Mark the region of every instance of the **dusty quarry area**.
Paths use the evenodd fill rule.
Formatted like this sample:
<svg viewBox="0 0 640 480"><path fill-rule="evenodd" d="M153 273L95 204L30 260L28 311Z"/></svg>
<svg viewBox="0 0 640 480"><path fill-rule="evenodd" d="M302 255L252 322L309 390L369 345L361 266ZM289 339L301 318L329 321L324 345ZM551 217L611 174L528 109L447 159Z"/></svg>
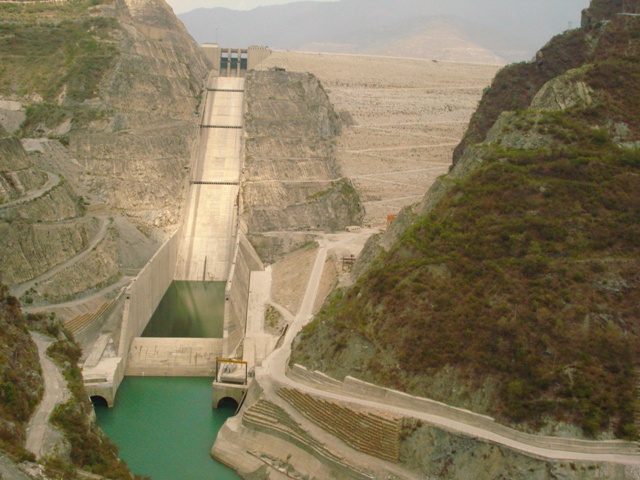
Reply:
<svg viewBox="0 0 640 480"><path fill-rule="evenodd" d="M337 156L344 176L351 179L366 208L365 224L376 227L385 225L388 216L396 214L404 207L419 201L437 177L448 172L454 147L458 144L481 97L484 88L488 86L500 67L493 65L436 62L428 60L385 57L275 51L259 68L264 69L279 67L290 71L311 72L320 79L336 110L343 119L343 132L339 139Z"/></svg>

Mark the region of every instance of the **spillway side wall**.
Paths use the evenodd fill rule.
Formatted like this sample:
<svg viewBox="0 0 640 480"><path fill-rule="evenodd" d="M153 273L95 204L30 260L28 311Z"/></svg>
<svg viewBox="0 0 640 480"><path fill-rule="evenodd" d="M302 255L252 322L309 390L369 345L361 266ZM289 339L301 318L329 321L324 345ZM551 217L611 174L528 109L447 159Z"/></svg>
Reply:
<svg viewBox="0 0 640 480"><path fill-rule="evenodd" d="M119 345L119 355L126 361L133 339L140 336L144 330L172 281L176 265L182 231L182 226L164 244L147 264L128 288L125 293L125 301L122 327Z"/></svg>
<svg viewBox="0 0 640 480"><path fill-rule="evenodd" d="M231 267L230 274L225 293L225 325L224 329L225 347L225 355L230 356L240 344L245 335L251 272L264 270L263 264L242 230L239 230L237 244L233 263Z"/></svg>

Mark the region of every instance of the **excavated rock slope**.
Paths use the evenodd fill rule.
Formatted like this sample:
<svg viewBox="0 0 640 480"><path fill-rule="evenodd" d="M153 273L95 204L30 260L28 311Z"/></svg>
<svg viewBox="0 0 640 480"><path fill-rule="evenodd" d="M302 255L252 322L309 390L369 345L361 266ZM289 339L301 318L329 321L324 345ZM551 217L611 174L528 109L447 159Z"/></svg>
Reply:
<svg viewBox="0 0 640 480"><path fill-rule="evenodd" d="M8 34L0 40L0 50L8 52L9 68L0 69L1 95L7 99L0 104L13 112L21 103L26 119L17 135L45 139L23 139L27 152L16 137L6 132L15 130L14 122L1 132L0 145L0 268L5 282L17 285L32 279L40 280L26 293L29 301L57 301L110 283L144 264L167 233L174 229L180 218L188 166L197 145L201 90L209 69L194 42L164 0L121 0L102 2L88 1L26 5L20 10L9 4L1 5L0 27ZM121 248L135 242L145 248ZM38 62L29 61L36 54Z"/></svg>
<svg viewBox="0 0 640 480"><path fill-rule="evenodd" d="M243 189L244 217L255 244L265 245L265 238L256 239L254 235L270 231L337 230L361 223L364 212L356 192L348 180L343 178L335 158L335 137L340 131L340 122L317 78L313 75L278 71L250 72L247 78L246 144ZM259 248L263 253L269 249Z"/></svg>
<svg viewBox="0 0 640 480"><path fill-rule="evenodd" d="M196 115L203 82L208 70L196 44L163 0L119 0L111 7L103 6L103 16L112 15L118 20L119 54L114 67L105 76L100 85L100 102L112 113L104 120L70 133L70 151L80 160L86 171L85 181L91 193L110 205L158 226L177 224L180 209L184 203L184 180L197 136L198 119Z"/></svg>

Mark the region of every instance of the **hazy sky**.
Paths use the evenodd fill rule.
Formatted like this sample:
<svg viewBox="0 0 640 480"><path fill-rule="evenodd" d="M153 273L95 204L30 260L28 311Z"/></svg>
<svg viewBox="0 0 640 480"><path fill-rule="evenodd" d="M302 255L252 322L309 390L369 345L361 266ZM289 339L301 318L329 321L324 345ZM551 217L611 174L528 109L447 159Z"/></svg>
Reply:
<svg viewBox="0 0 640 480"><path fill-rule="evenodd" d="M169 5L173 8L175 13L178 14L190 11L199 8L207 8L222 7L237 10L249 10L261 6L273 5L291 3L301 0L166 0ZM317 1L338 1L336 0L314 0Z"/></svg>

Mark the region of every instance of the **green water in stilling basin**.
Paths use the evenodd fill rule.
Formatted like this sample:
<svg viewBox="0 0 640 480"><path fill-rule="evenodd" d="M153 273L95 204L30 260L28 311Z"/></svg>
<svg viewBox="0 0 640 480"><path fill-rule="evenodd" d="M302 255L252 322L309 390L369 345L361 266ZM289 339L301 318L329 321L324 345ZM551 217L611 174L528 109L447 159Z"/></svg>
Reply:
<svg viewBox="0 0 640 480"><path fill-rule="evenodd" d="M201 282L173 281L166 292L143 333L142 337L189 338L222 338L224 329L225 282Z"/></svg>
<svg viewBox="0 0 640 480"><path fill-rule="evenodd" d="M209 452L218 431L226 419L235 414L235 409L212 410L212 378L182 378L126 377L117 392L115 407L96 406L96 413L100 427L120 447L120 457L124 459L135 474L150 476L154 480L224 480L240 478L235 472L212 459Z"/></svg>

